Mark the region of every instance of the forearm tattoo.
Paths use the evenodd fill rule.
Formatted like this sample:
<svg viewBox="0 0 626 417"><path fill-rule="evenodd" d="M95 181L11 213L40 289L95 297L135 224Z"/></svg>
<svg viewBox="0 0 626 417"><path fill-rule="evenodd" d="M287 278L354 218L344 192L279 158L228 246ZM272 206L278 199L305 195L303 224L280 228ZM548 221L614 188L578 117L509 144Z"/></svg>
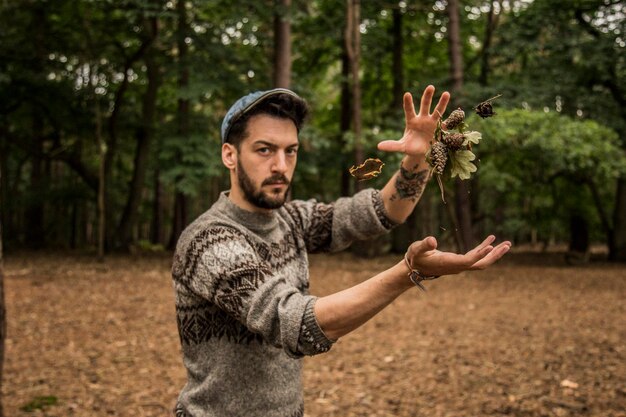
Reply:
<svg viewBox="0 0 626 417"><path fill-rule="evenodd" d="M398 174L396 177L395 186L396 190L391 197L391 201L406 199L415 202L419 199L423 191L428 180L429 170L427 169L415 172L418 165L415 165L412 169L408 170L401 166Z"/></svg>

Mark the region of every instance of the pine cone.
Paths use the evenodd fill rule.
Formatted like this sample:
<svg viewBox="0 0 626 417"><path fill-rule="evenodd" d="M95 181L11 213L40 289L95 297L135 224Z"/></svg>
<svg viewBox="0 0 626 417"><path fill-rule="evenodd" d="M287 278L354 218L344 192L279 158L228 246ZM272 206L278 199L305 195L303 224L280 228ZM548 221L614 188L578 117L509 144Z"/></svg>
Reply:
<svg viewBox="0 0 626 417"><path fill-rule="evenodd" d="M464 111L459 107L459 108L453 111L443 123L448 130L453 129L457 127L464 121L465 115Z"/></svg>
<svg viewBox="0 0 626 417"><path fill-rule="evenodd" d="M456 151L462 148L463 143L465 140L465 136L461 133L449 133L443 135L442 140L446 147L451 151Z"/></svg>
<svg viewBox="0 0 626 417"><path fill-rule="evenodd" d="M486 101L486 102L481 103L475 108L476 112L480 117L485 118L491 117L496 114L493 110L492 104L490 102Z"/></svg>
<svg viewBox="0 0 626 417"><path fill-rule="evenodd" d="M446 146L440 142L436 142L432 147L430 156L431 164L434 168L435 173L439 175L443 174L447 161L448 157L447 150Z"/></svg>

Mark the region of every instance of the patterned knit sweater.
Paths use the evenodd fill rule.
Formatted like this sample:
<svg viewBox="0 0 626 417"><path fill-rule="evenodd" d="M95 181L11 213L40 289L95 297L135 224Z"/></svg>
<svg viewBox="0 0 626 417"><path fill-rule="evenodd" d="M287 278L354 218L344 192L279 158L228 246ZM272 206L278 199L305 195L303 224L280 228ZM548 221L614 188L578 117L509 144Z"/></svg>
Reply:
<svg viewBox="0 0 626 417"><path fill-rule="evenodd" d="M342 198L331 204L318 203L313 200L289 202L269 214L249 212L237 207L224 192L215 204L188 227L180 237L174 257L172 272L175 294L177 321L188 380L179 396L176 408L176 417L223 417L236 416L303 417L303 400L301 378L301 356L319 354L329 350L334 342L326 337L317 323L313 309L316 297L309 295L308 252L335 251L346 248L352 241L365 239L386 232L393 225L386 216L379 190L361 191L351 198Z"/></svg>

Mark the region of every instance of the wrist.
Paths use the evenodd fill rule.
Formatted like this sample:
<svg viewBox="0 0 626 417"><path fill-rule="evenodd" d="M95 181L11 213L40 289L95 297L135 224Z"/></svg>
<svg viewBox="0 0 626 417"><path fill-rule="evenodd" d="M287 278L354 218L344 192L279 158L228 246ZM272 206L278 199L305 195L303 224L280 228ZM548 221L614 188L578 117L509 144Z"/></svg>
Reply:
<svg viewBox="0 0 626 417"><path fill-rule="evenodd" d="M401 162L401 167L407 170L412 170L417 168L421 164L426 162L425 155L421 155L405 154Z"/></svg>
<svg viewBox="0 0 626 417"><path fill-rule="evenodd" d="M427 161L425 155L412 155L406 154L403 158L400 164L400 169L405 171L409 173L415 173L419 171L425 170L430 170L430 166Z"/></svg>
<svg viewBox="0 0 626 417"><path fill-rule="evenodd" d="M426 292L426 288L423 285L423 281L436 279L440 277L440 275L426 275L421 272L417 269L413 267L408 257L408 252L406 253L403 261L408 271L407 275L412 284L413 284L422 290Z"/></svg>
<svg viewBox="0 0 626 417"><path fill-rule="evenodd" d="M395 265L389 270L392 274L393 278L393 285L401 292L407 291L415 286L408 277L409 271L403 259Z"/></svg>

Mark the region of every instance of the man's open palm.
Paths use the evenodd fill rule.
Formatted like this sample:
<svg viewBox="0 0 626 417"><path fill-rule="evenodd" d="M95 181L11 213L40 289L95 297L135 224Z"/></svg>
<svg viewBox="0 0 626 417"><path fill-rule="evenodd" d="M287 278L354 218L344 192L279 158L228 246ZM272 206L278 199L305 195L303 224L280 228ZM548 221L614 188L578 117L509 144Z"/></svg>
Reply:
<svg viewBox="0 0 626 417"><path fill-rule="evenodd" d="M408 92L404 94L403 100L403 104L405 116L405 129L403 137L398 141L390 140L383 141L378 144L378 150L390 152L401 152L408 155L419 156L424 156L429 149L437 126L438 120L442 117L444 113L450 98L450 94L444 91L432 114L430 111L435 90L434 86L430 85L425 90L421 99L419 113L416 113L413 101L412 95Z"/></svg>
<svg viewBox="0 0 626 417"><path fill-rule="evenodd" d="M455 274L469 270L477 270L484 269L491 265L501 258L511 248L511 242L505 241L494 247L492 244L496 237L490 234L482 243L463 255L449 252L444 252L437 250L437 240L433 237L428 237L420 241L417 241L410 245L407 253L407 257L412 267L418 270L424 275L444 275Z"/></svg>

